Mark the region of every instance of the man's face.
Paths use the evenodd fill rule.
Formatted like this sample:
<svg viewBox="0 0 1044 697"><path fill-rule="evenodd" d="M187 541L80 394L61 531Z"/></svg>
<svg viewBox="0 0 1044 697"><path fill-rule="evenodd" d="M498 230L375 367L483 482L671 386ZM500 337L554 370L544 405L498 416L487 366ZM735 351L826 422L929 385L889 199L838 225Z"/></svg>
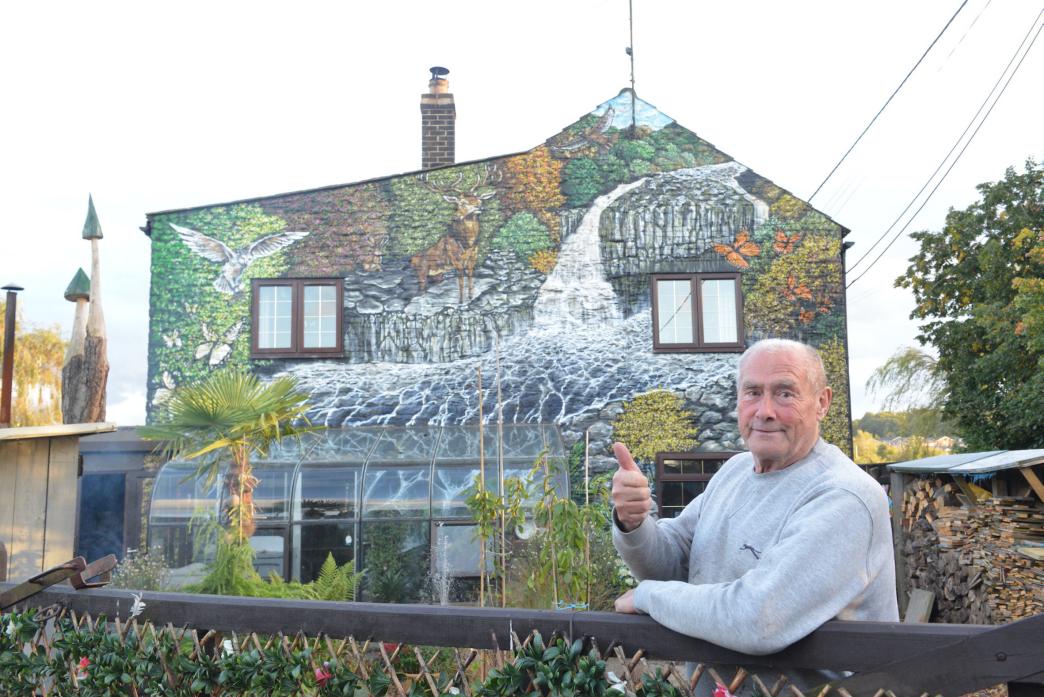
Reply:
<svg viewBox="0 0 1044 697"><path fill-rule="evenodd" d="M811 382L804 357L798 351L767 351L751 356L745 363L740 378L738 401L738 415L740 432L754 457L756 471L763 472L782 469L806 456L818 439L820 421L826 414L832 394L828 387L817 391Z"/></svg>

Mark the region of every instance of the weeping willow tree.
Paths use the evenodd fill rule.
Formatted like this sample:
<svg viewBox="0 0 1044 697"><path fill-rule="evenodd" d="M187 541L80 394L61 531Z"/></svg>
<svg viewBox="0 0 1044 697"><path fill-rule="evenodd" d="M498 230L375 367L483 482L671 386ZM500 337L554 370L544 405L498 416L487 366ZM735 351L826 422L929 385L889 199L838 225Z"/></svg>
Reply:
<svg viewBox="0 0 1044 697"><path fill-rule="evenodd" d="M945 376L940 369L936 358L921 349L910 346L900 348L883 364L872 373L866 384L868 395L881 397L884 411L905 412L907 426L915 443L920 442L920 446L908 452L895 455L901 459L914 459L938 453L929 451L923 442L926 437L936 435L944 421L944 408L948 395L948 388Z"/></svg>
<svg viewBox="0 0 1044 697"><path fill-rule="evenodd" d="M872 373L866 384L866 389L871 395L883 397L883 409L892 411L922 408L939 409L946 399L947 387L945 379L935 358L921 349L910 346L900 348L882 365Z"/></svg>
<svg viewBox="0 0 1044 697"><path fill-rule="evenodd" d="M66 342L62 340L59 327L33 327L23 322L19 311L15 324L16 338L15 342L11 426L47 425L61 422L61 376L66 347ZM5 333L6 303L0 299L0 338Z"/></svg>

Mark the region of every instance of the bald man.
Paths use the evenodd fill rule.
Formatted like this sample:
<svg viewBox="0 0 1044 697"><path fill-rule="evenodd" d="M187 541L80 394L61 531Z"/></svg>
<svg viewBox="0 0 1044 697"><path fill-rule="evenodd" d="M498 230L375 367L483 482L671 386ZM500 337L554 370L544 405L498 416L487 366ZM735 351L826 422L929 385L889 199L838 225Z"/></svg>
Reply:
<svg viewBox="0 0 1044 697"><path fill-rule="evenodd" d="M888 501L880 485L835 447L819 438L819 428L833 397L818 352L802 343L774 339L755 343L740 358L738 384L738 416L740 432L749 449L726 462L701 494L674 519L654 520L648 482L623 444L613 445L620 467L613 480L614 544L641 583L616 601L617 612L643 612L675 631L749 654L771 654L797 641L830 619L898 621L898 614Z"/></svg>

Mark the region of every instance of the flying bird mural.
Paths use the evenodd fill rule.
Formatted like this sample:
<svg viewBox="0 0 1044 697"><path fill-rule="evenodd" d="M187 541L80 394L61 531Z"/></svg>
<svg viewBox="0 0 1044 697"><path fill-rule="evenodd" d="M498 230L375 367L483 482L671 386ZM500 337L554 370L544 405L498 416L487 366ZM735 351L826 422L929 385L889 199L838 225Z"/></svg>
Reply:
<svg viewBox="0 0 1044 697"><path fill-rule="evenodd" d="M266 236L259 239L242 248L233 250L220 241L194 230L171 223L170 225L192 251L211 262L223 264L221 271L213 285L219 292L232 295L240 291L242 274L253 261L272 254L307 236L310 232L302 231L287 231Z"/></svg>

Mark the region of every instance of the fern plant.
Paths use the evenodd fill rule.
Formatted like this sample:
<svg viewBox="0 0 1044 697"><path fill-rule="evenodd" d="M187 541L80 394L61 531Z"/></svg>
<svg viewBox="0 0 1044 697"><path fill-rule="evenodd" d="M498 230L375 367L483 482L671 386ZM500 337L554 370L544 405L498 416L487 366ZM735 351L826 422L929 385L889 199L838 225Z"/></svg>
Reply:
<svg viewBox="0 0 1044 697"><path fill-rule="evenodd" d="M315 599L340 601L356 599L356 592L363 573L354 571L351 562L338 566L332 554L330 552L321 567L318 578L312 584L315 595Z"/></svg>

